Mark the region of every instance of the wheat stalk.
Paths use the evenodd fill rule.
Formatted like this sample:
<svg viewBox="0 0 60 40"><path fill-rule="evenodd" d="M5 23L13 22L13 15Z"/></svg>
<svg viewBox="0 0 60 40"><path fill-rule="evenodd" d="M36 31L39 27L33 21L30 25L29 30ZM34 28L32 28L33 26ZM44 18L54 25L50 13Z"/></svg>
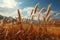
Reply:
<svg viewBox="0 0 60 40"><path fill-rule="evenodd" d="M30 25L32 25L28 28L27 33L31 32L33 28L33 23L34 15L31 15L31 21Z"/></svg>
<svg viewBox="0 0 60 40"><path fill-rule="evenodd" d="M34 15L36 13L38 9L39 3L37 3L34 9Z"/></svg>
<svg viewBox="0 0 60 40"><path fill-rule="evenodd" d="M40 23L40 15L38 15L38 20Z"/></svg>
<svg viewBox="0 0 60 40"><path fill-rule="evenodd" d="M35 9L32 9L31 14L32 15L34 10Z"/></svg>
<svg viewBox="0 0 60 40"><path fill-rule="evenodd" d="M31 20L30 27L29 26L26 33L29 34L27 33L32 33L33 25L33 21L34 15L30 15L32 16Z"/></svg>
<svg viewBox="0 0 60 40"><path fill-rule="evenodd" d="M18 17L19 21L20 24L19 25L22 33L22 20L21 15L19 9L17 9L18 13Z"/></svg>
<svg viewBox="0 0 60 40"><path fill-rule="evenodd" d="M49 5L47 10L46 13L46 18L48 16L51 10L51 5Z"/></svg>
<svg viewBox="0 0 60 40"><path fill-rule="evenodd" d="M41 14L44 10L44 8L42 8L39 13L38 17L38 21L40 21L40 16Z"/></svg>
<svg viewBox="0 0 60 40"><path fill-rule="evenodd" d="M9 36L8 35L8 31L9 32L6 28L6 32L5 37Z"/></svg>
<svg viewBox="0 0 60 40"><path fill-rule="evenodd" d="M46 21L49 21L51 16L51 14L50 14L46 17Z"/></svg>
<svg viewBox="0 0 60 40"><path fill-rule="evenodd" d="M51 5L49 5L45 15L45 19L44 17L45 20L49 14L51 10Z"/></svg>
<svg viewBox="0 0 60 40"><path fill-rule="evenodd" d="M33 13L37 11L33 9L32 9L30 17L31 17L31 21L30 25L31 25L28 29L26 33L27 33L27 34L31 32L33 28L33 23L32 23L34 18L34 14Z"/></svg>
<svg viewBox="0 0 60 40"><path fill-rule="evenodd" d="M33 21L34 17L34 15L32 15L31 21Z"/></svg>
<svg viewBox="0 0 60 40"><path fill-rule="evenodd" d="M45 8L42 8L39 13L41 14L43 12Z"/></svg>
<svg viewBox="0 0 60 40"><path fill-rule="evenodd" d="M22 31L19 31L21 30L17 31L15 35L17 35Z"/></svg>
<svg viewBox="0 0 60 40"><path fill-rule="evenodd" d="M19 9L17 9L18 13L18 19L20 23L21 21L21 15Z"/></svg>

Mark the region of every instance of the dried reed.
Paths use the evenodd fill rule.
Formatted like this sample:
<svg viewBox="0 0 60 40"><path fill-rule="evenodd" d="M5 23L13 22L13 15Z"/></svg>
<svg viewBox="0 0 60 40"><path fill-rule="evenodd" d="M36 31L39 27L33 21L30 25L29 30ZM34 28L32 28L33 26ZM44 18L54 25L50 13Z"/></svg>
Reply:
<svg viewBox="0 0 60 40"><path fill-rule="evenodd" d="M22 20L21 15L19 9L17 9L18 13L19 24L21 32L22 32Z"/></svg>
<svg viewBox="0 0 60 40"><path fill-rule="evenodd" d="M32 15L34 10L35 9L32 9L31 14Z"/></svg>
<svg viewBox="0 0 60 40"><path fill-rule="evenodd" d="M31 21L33 21L34 17L34 15L32 15Z"/></svg>
<svg viewBox="0 0 60 40"><path fill-rule="evenodd" d="M37 3L34 9L34 15L36 13L38 9L39 3Z"/></svg>
<svg viewBox="0 0 60 40"><path fill-rule="evenodd" d="M18 19L20 23L22 19L21 20L21 15L19 9L17 9L18 13Z"/></svg>
<svg viewBox="0 0 60 40"><path fill-rule="evenodd" d="M38 20L40 24L40 15L38 15Z"/></svg>
<svg viewBox="0 0 60 40"><path fill-rule="evenodd" d="M46 21L49 21L51 16L50 14L49 14L46 19Z"/></svg>
<svg viewBox="0 0 60 40"><path fill-rule="evenodd" d="M39 13L38 18L39 23L40 21L40 16L41 14L44 10L44 8L42 8Z"/></svg>
<svg viewBox="0 0 60 40"><path fill-rule="evenodd" d="M45 8L42 8L39 13L41 14L43 12Z"/></svg>
<svg viewBox="0 0 60 40"><path fill-rule="evenodd" d="M48 16L51 10L51 5L49 5L47 10L46 13L46 18Z"/></svg>
<svg viewBox="0 0 60 40"><path fill-rule="evenodd" d="M51 9L51 5L49 5L45 15L45 19L44 17L45 21L47 17L50 13Z"/></svg>

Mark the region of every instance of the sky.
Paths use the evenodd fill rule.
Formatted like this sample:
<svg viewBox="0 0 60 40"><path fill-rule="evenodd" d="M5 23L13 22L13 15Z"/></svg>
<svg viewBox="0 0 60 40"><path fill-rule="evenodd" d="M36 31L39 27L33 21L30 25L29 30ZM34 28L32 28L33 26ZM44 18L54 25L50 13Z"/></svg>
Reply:
<svg viewBox="0 0 60 40"><path fill-rule="evenodd" d="M20 9L21 15L22 17L27 18L30 14L32 9L35 7L36 4L39 3L39 8L38 8L39 10L44 7L47 10L49 4L51 4L51 8L52 10L51 10L51 14L52 14L53 18L57 18L58 19L60 18L60 5L59 4L60 4L60 0L0 0L0 15L4 15L4 16L11 16L11 17L16 17L17 16L17 9ZM54 17L53 15L55 15ZM55 14L54 13L55 13ZM43 15L43 14L42 15Z"/></svg>

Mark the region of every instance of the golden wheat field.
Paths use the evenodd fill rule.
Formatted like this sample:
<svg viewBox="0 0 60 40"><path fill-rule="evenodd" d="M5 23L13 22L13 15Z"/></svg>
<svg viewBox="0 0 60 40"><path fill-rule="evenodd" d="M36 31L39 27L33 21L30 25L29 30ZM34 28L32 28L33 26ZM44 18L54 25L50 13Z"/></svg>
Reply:
<svg viewBox="0 0 60 40"><path fill-rule="evenodd" d="M59 40L60 38L60 27L55 27L55 25L50 25L46 24L48 25L42 24L33 24L27 23L23 23L21 24L16 24L10 25L8 24L0 25L0 40ZM21 27L22 27L22 28L21 29Z"/></svg>
<svg viewBox="0 0 60 40"><path fill-rule="evenodd" d="M18 11L18 18L16 19L17 21L16 22L12 22L12 20L9 20L10 21L4 22L4 21L1 21L1 23L0 23L0 40L60 40L60 25L59 25L60 23L58 24L58 23L54 22L54 20L52 21L50 17L51 5L48 5L48 7L44 18L44 22L42 23L41 23L39 18L40 18L40 14L44 11L44 8L41 9L40 12L39 12L40 14L38 15L38 20L39 22L38 23L33 23L33 18L34 18L34 15L32 15L36 13L37 9L38 9L39 3L38 4L37 3L34 9L32 9L31 14L30 16L33 16L31 17L31 20L30 19L27 19L30 20L29 22L25 21L22 20L19 9L17 10ZM58 20L57 20L58 21ZM59 22L60 22L60 21ZM56 23L56 24L55 23Z"/></svg>

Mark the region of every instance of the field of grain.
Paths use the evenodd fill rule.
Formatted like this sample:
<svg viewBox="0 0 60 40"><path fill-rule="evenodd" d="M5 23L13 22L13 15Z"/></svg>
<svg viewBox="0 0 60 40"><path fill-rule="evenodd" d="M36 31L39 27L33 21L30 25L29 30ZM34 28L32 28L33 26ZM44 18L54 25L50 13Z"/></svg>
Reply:
<svg viewBox="0 0 60 40"><path fill-rule="evenodd" d="M33 8L30 16L32 16L31 20L29 19L27 19L31 21L26 22L28 21L23 21L21 17L19 9L17 10L18 12L18 18L16 19L17 21L16 22L12 22L12 20L7 21L6 23L2 20L0 24L0 40L60 40L60 25L56 24L58 23L55 24L55 22L51 20L50 16L51 6L50 4L48 7L44 18L44 22L42 23L41 24L39 17L40 19L40 15L44 10L44 8L41 9L39 13L40 13L38 16L38 21L40 22L36 23L33 23L33 21L34 15L31 14L35 14L38 9L39 4L37 4L34 9Z"/></svg>
<svg viewBox="0 0 60 40"><path fill-rule="evenodd" d="M22 23L22 25L20 24L15 24L11 25L7 24L8 25L4 24L4 26L0 25L0 40L59 40L60 38L60 27L55 27L55 25L50 25L46 24L48 25L42 24L34 24L26 23ZM21 29L21 27L22 27L22 28Z"/></svg>

